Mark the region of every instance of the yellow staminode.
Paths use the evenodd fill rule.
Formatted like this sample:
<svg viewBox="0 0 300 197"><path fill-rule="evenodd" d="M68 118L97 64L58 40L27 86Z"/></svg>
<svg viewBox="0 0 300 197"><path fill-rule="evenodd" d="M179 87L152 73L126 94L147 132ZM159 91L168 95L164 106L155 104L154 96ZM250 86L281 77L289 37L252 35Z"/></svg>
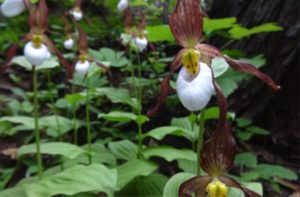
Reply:
<svg viewBox="0 0 300 197"><path fill-rule="evenodd" d="M87 60L87 55L85 54L80 54L79 59L80 62L83 63Z"/></svg>
<svg viewBox="0 0 300 197"><path fill-rule="evenodd" d="M223 183L218 180L215 180L211 182L207 185L206 190L210 197L227 197L228 187Z"/></svg>
<svg viewBox="0 0 300 197"><path fill-rule="evenodd" d="M182 56L182 61L183 65L188 71L191 75L197 75L199 71L199 61L200 53L197 51L193 49L188 49L190 50L185 51Z"/></svg>
<svg viewBox="0 0 300 197"><path fill-rule="evenodd" d="M34 45L35 48L40 48L42 43L42 36L40 35L34 35L32 39L32 41Z"/></svg>

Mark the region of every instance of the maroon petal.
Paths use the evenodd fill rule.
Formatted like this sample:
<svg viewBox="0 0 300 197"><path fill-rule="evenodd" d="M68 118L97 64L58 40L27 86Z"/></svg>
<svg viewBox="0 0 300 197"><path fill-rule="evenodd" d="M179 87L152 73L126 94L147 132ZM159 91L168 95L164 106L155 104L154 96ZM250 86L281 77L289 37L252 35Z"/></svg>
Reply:
<svg viewBox="0 0 300 197"><path fill-rule="evenodd" d="M62 19L64 23L64 32L67 36L68 35L72 32L72 28L70 22L64 14L62 17Z"/></svg>
<svg viewBox="0 0 300 197"><path fill-rule="evenodd" d="M75 22L77 28L79 32L79 38L78 42L79 40L78 46L80 54L87 54L88 50L88 46L87 37L86 33L81 29L79 25Z"/></svg>
<svg viewBox="0 0 300 197"><path fill-rule="evenodd" d="M34 9L32 5L32 8L30 10L29 20L29 24L31 28L34 32L35 33L43 34L47 29L48 27L48 8L45 0L40 0L38 6Z"/></svg>
<svg viewBox="0 0 300 197"><path fill-rule="evenodd" d="M193 48L200 39L202 35L202 30L203 22L201 9L200 9L198 0L178 0L177 3L176 7L170 18L170 27L172 32L178 43L182 46L186 48L188 47Z"/></svg>
<svg viewBox="0 0 300 197"><path fill-rule="evenodd" d="M185 49L183 49L179 51L175 57L170 65L170 67L169 67L171 72L175 72L179 69L182 64L182 57L183 53L187 50Z"/></svg>
<svg viewBox="0 0 300 197"><path fill-rule="evenodd" d="M234 60L228 57L226 57L224 56L225 59L230 66L235 70L241 72L249 73L254 75L265 82L275 91L279 90L280 88L281 87L277 86L275 82L267 75L263 73L256 68L250 64L242 61Z"/></svg>
<svg viewBox="0 0 300 197"><path fill-rule="evenodd" d="M5 63L0 67L0 74L3 74L10 64L15 55L16 55L19 43L18 41L17 43L16 43L11 46L10 47L7 51L5 57L6 55L5 59Z"/></svg>
<svg viewBox="0 0 300 197"><path fill-rule="evenodd" d="M245 195L245 197L261 197L260 195L253 191L246 188L243 188L240 183L239 183L233 179L229 177L222 176L218 178L220 179L219 180L224 183L228 186L237 188L243 191Z"/></svg>
<svg viewBox="0 0 300 197"><path fill-rule="evenodd" d="M235 141L232 135L231 128L226 124L227 125L223 128L217 127L217 130L215 130L212 136L203 146L203 151L201 159L201 166L205 172L207 172L210 176L217 177L222 175L230 170L233 165L235 153L236 145Z"/></svg>
<svg viewBox="0 0 300 197"><path fill-rule="evenodd" d="M70 64L69 63L60 52L55 46L53 42L48 37L44 35L43 38L43 43L45 43L50 51L56 55L60 62L66 70L68 74L68 78L71 78L73 73L73 66Z"/></svg>
<svg viewBox="0 0 300 197"><path fill-rule="evenodd" d="M200 196L204 196L205 194L206 186L212 181L212 177L208 176L197 176L193 178L186 181L180 185L178 196L181 197L188 197L193 196L190 194L197 193L197 197Z"/></svg>
<svg viewBox="0 0 300 197"><path fill-rule="evenodd" d="M143 32L145 28L146 24L146 18L144 13L142 13L141 16L141 20L137 28L139 32Z"/></svg>
<svg viewBox="0 0 300 197"><path fill-rule="evenodd" d="M219 109L219 118L218 127L221 131L221 129L226 127L227 125L227 103L226 98L221 89L217 83L214 76L213 70L211 70L213 78L212 76L212 78L214 87L216 94L217 102Z"/></svg>
<svg viewBox="0 0 300 197"><path fill-rule="evenodd" d="M222 56L221 52L216 48L210 45L206 44L197 44L195 48L199 51L202 56L205 56L209 58L213 58Z"/></svg>
<svg viewBox="0 0 300 197"><path fill-rule="evenodd" d="M152 117L157 113L160 107L164 102L169 93L170 86L170 82L171 76L169 75L166 77L165 77L161 83L161 91L159 99L157 104L152 108L148 110L147 115L147 116Z"/></svg>
<svg viewBox="0 0 300 197"><path fill-rule="evenodd" d="M75 7L80 8L81 8L82 1L80 0L76 0L74 4Z"/></svg>

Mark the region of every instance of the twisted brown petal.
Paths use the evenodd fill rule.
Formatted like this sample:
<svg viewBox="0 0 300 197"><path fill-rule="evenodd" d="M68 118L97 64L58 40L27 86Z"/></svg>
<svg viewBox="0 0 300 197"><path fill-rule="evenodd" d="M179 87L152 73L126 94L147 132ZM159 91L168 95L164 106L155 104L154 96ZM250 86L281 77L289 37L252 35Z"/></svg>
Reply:
<svg viewBox="0 0 300 197"><path fill-rule="evenodd" d="M254 75L265 82L275 91L279 90L280 88L281 87L277 86L275 82L267 75L263 73L256 68L250 64L242 61L234 60L228 57L226 57L224 56L225 59L230 66L235 70L241 72L249 73Z"/></svg>
<svg viewBox="0 0 300 197"><path fill-rule="evenodd" d="M74 4L75 7L80 8L81 8L82 1L80 0L76 0Z"/></svg>
<svg viewBox="0 0 300 197"><path fill-rule="evenodd" d="M43 35L43 43L45 43L50 51L56 55L60 62L66 70L68 75L68 78L71 78L73 73L73 66L70 64L69 63L60 52L55 46L54 44L47 36Z"/></svg>
<svg viewBox="0 0 300 197"><path fill-rule="evenodd" d="M144 13L141 13L141 20L137 27L137 28L139 32L143 32L145 28L146 24L146 18Z"/></svg>
<svg viewBox="0 0 300 197"><path fill-rule="evenodd" d="M170 82L171 76L169 75L166 77L165 77L161 83L161 91L159 99L157 104L152 108L148 110L147 115L147 116L152 117L157 113L160 107L164 102L169 93L170 86Z"/></svg>
<svg viewBox="0 0 300 197"><path fill-rule="evenodd" d="M197 176L193 178L186 181L180 185L178 196L181 197L188 197L193 196L190 194L196 193L197 195L197 197L203 197L205 194L205 190L208 183L212 181L212 177L208 176Z"/></svg>
<svg viewBox="0 0 300 197"><path fill-rule="evenodd" d="M261 197L260 195L253 191L246 188L243 188L240 183L239 183L233 179L229 177L222 176L218 178L220 179L219 180L224 183L228 186L233 187L240 189L244 192L245 196L246 197Z"/></svg>
<svg viewBox="0 0 300 197"><path fill-rule="evenodd" d="M216 48L215 47L208 44L198 44L195 46L195 50L196 48L200 53L200 55L205 56L209 58L213 58L222 56L221 52Z"/></svg>
<svg viewBox="0 0 300 197"><path fill-rule="evenodd" d="M105 65L99 61L93 58L89 58L90 61L93 61L101 68L108 74L108 78L111 83L114 84L114 79L112 75L111 69L109 68Z"/></svg>
<svg viewBox="0 0 300 197"><path fill-rule="evenodd" d="M176 72L180 67L182 63L182 57L183 53L187 50L185 49L181 49L177 54L171 63L169 67L171 72Z"/></svg>
<svg viewBox="0 0 300 197"><path fill-rule="evenodd" d="M12 60L16 54L18 48L19 42L16 43L11 46L10 47L7 51L5 57L5 62L0 68L0 74L3 74L10 64Z"/></svg>
<svg viewBox="0 0 300 197"><path fill-rule="evenodd" d="M202 35L202 28L203 22L201 9L200 9L198 0L178 0L177 3L176 7L170 18L170 27L172 32L178 43L182 46L186 48L189 47L193 48L200 39Z"/></svg>
<svg viewBox="0 0 300 197"><path fill-rule="evenodd" d="M81 29L79 25L75 22L77 28L79 32L79 38L78 43L79 41L78 45L80 54L87 54L88 50L88 46L87 37L86 33Z"/></svg>
<svg viewBox="0 0 300 197"><path fill-rule="evenodd" d="M63 14L62 19L64 23L64 32L67 36L68 35L72 32L72 28L70 23L65 14L64 16Z"/></svg>
<svg viewBox="0 0 300 197"><path fill-rule="evenodd" d="M227 123L224 128L217 127L217 129L213 134L211 138L203 145L203 151L201 159L201 166L205 172L207 172L210 176L217 177L222 175L230 170L233 165L235 153L236 145L235 141L232 135L231 129Z"/></svg>
<svg viewBox="0 0 300 197"><path fill-rule="evenodd" d="M38 6L30 9L29 21L28 21L31 28L34 32L35 33L43 34L48 28L48 8L45 0L40 0Z"/></svg>

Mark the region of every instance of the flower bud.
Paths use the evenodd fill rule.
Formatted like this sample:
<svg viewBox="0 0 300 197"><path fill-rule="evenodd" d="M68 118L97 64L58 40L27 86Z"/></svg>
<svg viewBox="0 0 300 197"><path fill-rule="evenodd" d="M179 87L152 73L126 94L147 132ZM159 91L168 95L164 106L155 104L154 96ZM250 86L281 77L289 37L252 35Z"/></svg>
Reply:
<svg viewBox="0 0 300 197"><path fill-rule="evenodd" d="M207 185L206 190L210 197L225 197L227 196L228 188L226 185L218 180L216 180L211 182Z"/></svg>
<svg viewBox="0 0 300 197"><path fill-rule="evenodd" d="M146 37L143 36L142 38L138 37L136 37L135 41L138 48L140 52L141 52L146 49L147 45L148 45L148 41Z"/></svg>
<svg viewBox="0 0 300 197"><path fill-rule="evenodd" d="M127 8L128 8L129 5L128 0L120 0L117 6L117 7L119 11L123 11Z"/></svg>
<svg viewBox="0 0 300 197"><path fill-rule="evenodd" d="M71 10L70 13L76 21L80 21L83 17L83 15L82 11L78 8L75 8Z"/></svg>
<svg viewBox="0 0 300 197"><path fill-rule="evenodd" d="M79 75L83 75L87 74L89 69L90 65L89 61L85 60L86 61L78 61L75 66L75 69L76 73L81 74Z"/></svg>
<svg viewBox="0 0 300 197"><path fill-rule="evenodd" d="M51 56L47 48L44 44L39 44L41 45L37 48L32 41L31 41L27 43L24 48L24 54L29 63L36 66L40 65Z"/></svg>
<svg viewBox="0 0 300 197"><path fill-rule="evenodd" d="M197 111L203 109L208 103L211 97L214 92L214 88L212 78L212 74L210 68L205 64L201 62L199 62L200 65L198 74L197 75L193 75L188 71L186 67L182 67L179 73L178 78L176 83L176 87L178 95L179 98L184 107L188 109L190 111Z"/></svg>
<svg viewBox="0 0 300 197"><path fill-rule="evenodd" d="M1 6L1 8L0 9L2 14L6 17L13 17L20 14L21 13L25 10L25 5L23 1L23 0L5 0Z"/></svg>
<svg viewBox="0 0 300 197"><path fill-rule="evenodd" d="M65 40L63 44L65 48L66 49L70 50L73 49L74 44L74 40L71 38L69 38Z"/></svg>

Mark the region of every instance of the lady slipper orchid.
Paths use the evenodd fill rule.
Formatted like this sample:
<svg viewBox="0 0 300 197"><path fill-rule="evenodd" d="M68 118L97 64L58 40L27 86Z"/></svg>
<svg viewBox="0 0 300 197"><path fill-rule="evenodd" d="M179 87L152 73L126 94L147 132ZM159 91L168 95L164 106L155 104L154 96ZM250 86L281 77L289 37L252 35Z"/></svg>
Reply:
<svg viewBox="0 0 300 197"><path fill-rule="evenodd" d="M78 46L79 52L79 56L78 60L73 67L73 71L80 75L87 75L91 63L94 62L105 71L108 72L109 78L112 79L110 70L103 64L99 61L95 59L88 54L88 45L86 33L81 29L77 23L75 23L79 33Z"/></svg>
<svg viewBox="0 0 300 197"><path fill-rule="evenodd" d="M74 7L70 10L70 13L74 19L74 20L79 21L83 18L83 13L81 9L81 0L76 0Z"/></svg>
<svg viewBox="0 0 300 197"><path fill-rule="evenodd" d="M180 100L184 107L188 109L190 111L196 111L200 110L206 106L214 92L214 87L212 83L212 73L209 67L205 63L199 62L199 67L201 67L201 71L199 71L197 75L192 75L186 67L182 67L179 73L177 80L176 87L178 96Z"/></svg>
<svg viewBox="0 0 300 197"><path fill-rule="evenodd" d="M64 22L64 32L66 36L66 39L65 39L63 44L65 49L69 50L73 49L75 42L71 32L72 30L72 28L69 21L66 16L63 16L62 18Z"/></svg>
<svg viewBox="0 0 300 197"><path fill-rule="evenodd" d="M56 48L51 40L47 36L45 33L48 28L48 10L47 5L45 0L40 0L38 5L32 4L25 0L24 2L27 2L26 6L28 7L30 14L28 20L29 25L31 29L30 33L28 33L24 36L22 38L21 42L27 42L24 48L24 54L26 58L32 65L37 66L43 63L43 62L51 57L51 53L55 53L58 59L70 74L71 68L65 59L62 55ZM21 43L19 42L12 45L8 50L6 54L6 62L0 68L0 73L3 73L10 64L17 51L17 47Z"/></svg>
<svg viewBox="0 0 300 197"><path fill-rule="evenodd" d="M139 37L139 36L135 38L135 41L136 45L141 53L143 51L147 48L148 42L148 41L146 37L145 36Z"/></svg>
<svg viewBox="0 0 300 197"><path fill-rule="evenodd" d="M117 6L117 8L119 11L123 11L129 7L129 4L128 0L120 0Z"/></svg>
<svg viewBox="0 0 300 197"><path fill-rule="evenodd" d="M13 17L18 15L22 13L26 8L24 1L25 0L5 0L1 5L0 9L2 14L6 17Z"/></svg>
<svg viewBox="0 0 300 197"><path fill-rule="evenodd" d="M201 72L206 72L205 64L210 68L211 64L211 59L217 57L223 57L234 70L252 74L264 81L274 90L278 90L279 86L274 83L270 77L262 73L253 66L245 62L234 60L222 54L219 50L212 46L207 44L199 44L202 36L203 24L203 13L199 5L198 0L178 0L175 9L170 18L170 28L172 33L177 41L183 48L178 52L170 66L171 73L173 73L183 65L179 74L177 89L180 99L184 106L191 110L195 109L200 110L207 99L212 94L212 90L207 90L206 95L201 94L200 90L212 88L212 83L217 94L223 93L219 90L217 90L218 86L215 81L212 70L211 69L212 74L211 80L206 74L206 79L193 81L202 75ZM168 94L169 88L170 74L161 82L161 95L156 106L148 111L148 115L152 116L156 113ZM199 86L198 88L194 88L194 91L190 91L192 86ZM181 82L184 78L189 79L184 83ZM182 92L185 92L185 96L183 100ZM199 106L197 109L190 106ZM189 106L187 105L187 101L190 101ZM185 84L186 86L182 86L181 84Z"/></svg>
<svg viewBox="0 0 300 197"><path fill-rule="evenodd" d="M246 188L242 187L240 183L229 177L225 176L225 173L229 171L233 165L234 158L236 146L231 130L226 122L223 128L219 126L212 136L203 146L203 151L201 159L201 166L208 175L202 176L197 176L190 179L181 184L179 190L179 197L188 197L195 193L198 197L206 196L205 193L207 193L209 197L227 197L228 187L234 187L239 189L243 191L246 197L259 197L260 195L253 191Z"/></svg>

